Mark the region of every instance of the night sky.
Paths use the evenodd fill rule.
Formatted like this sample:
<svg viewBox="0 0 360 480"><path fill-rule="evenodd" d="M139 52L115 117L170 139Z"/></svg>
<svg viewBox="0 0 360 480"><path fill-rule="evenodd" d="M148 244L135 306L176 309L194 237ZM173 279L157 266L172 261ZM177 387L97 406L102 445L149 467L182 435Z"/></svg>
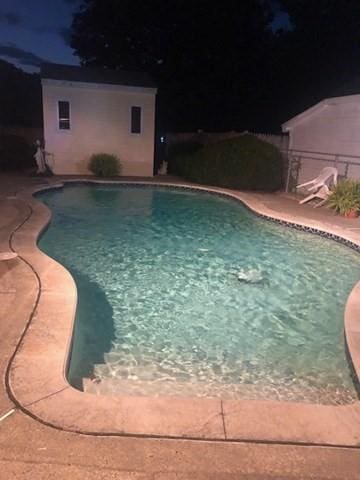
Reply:
<svg viewBox="0 0 360 480"><path fill-rule="evenodd" d="M29 72L38 71L39 64L44 61L69 64L79 64L79 58L75 56L67 41L72 20L72 14L79 6L82 0L1 0L0 11L0 58L4 59ZM285 26L287 22L287 15L281 12L277 12L273 24L274 29ZM276 9L276 0L273 5Z"/></svg>
<svg viewBox="0 0 360 480"><path fill-rule="evenodd" d="M29 72L37 71L40 63L44 61L71 64L79 64L79 59L73 53L72 49L67 44L67 40L73 12L81 2L77 0L1 0L0 13L0 58L4 59Z"/></svg>

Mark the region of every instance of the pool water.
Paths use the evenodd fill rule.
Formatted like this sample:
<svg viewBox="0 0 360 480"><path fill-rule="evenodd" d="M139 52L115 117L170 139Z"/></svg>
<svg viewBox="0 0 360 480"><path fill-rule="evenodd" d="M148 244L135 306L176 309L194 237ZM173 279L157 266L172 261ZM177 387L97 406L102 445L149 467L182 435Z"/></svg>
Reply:
<svg viewBox="0 0 360 480"><path fill-rule="evenodd" d="M351 402L357 399L346 357L343 328L344 307L350 291L359 278L360 258L356 252L330 240L269 222L254 215L234 199L189 190L151 186L108 186L75 185L41 193L37 196L50 207L53 215L51 224L39 241L40 248L65 266L72 274L77 284L79 298L68 379L75 386L90 385L89 391L143 395L177 395L231 398L265 398L333 404Z"/></svg>

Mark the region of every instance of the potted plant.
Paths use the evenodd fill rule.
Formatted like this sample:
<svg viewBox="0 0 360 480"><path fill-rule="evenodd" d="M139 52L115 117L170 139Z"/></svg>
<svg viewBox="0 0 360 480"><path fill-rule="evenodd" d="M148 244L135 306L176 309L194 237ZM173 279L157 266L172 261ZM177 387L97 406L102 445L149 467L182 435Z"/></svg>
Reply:
<svg viewBox="0 0 360 480"><path fill-rule="evenodd" d="M334 209L339 213L347 218L355 218L359 215L360 207L360 182L355 180L346 179L339 182L330 195L328 201L329 206Z"/></svg>

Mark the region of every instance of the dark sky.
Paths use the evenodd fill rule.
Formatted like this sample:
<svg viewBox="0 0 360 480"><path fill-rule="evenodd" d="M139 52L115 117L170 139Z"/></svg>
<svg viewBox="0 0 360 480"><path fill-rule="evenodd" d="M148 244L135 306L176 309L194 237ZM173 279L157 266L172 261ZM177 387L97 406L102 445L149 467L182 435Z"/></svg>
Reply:
<svg viewBox="0 0 360 480"><path fill-rule="evenodd" d="M66 40L72 19L72 13L78 6L80 2L76 0L1 0L0 5L0 58L15 64L27 71L38 71L37 67L43 60L48 61L71 64L79 64L79 59L73 55L72 49L67 45Z"/></svg>
<svg viewBox="0 0 360 480"><path fill-rule="evenodd" d="M0 5L0 58L4 59L29 72L38 71L38 65L43 61L70 64L79 64L79 59L73 53L71 48L66 44L72 19L72 14L79 6L82 0L1 0ZM287 15L277 11L272 28L278 28L287 24Z"/></svg>

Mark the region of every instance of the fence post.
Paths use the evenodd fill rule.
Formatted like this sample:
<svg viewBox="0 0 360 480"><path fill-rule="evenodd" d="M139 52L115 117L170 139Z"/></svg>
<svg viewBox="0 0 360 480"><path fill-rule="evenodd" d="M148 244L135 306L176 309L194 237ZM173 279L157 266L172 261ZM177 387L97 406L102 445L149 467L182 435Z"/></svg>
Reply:
<svg viewBox="0 0 360 480"><path fill-rule="evenodd" d="M290 178L292 165L292 157L290 151L287 152L288 164L288 169L287 174L286 185L285 192L288 193L289 189Z"/></svg>

